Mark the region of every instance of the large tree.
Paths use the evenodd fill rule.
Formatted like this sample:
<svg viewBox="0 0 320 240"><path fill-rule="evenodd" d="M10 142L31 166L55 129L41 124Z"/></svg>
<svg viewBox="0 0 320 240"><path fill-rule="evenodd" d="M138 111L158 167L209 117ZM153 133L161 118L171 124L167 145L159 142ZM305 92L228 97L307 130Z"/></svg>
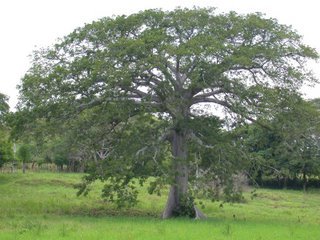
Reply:
<svg viewBox="0 0 320 240"><path fill-rule="evenodd" d="M171 155L167 164L172 169L165 174L172 185L163 215L166 219L183 208L189 193L188 184L195 155L191 150L200 148L215 149L205 134L212 134L207 129L217 130L217 121L210 121L210 116L218 114L213 106L219 106L232 116L231 120L241 121L246 120L254 121L259 116L278 111L277 103L296 91L304 82L314 82L312 75L305 67L306 60L319 58L315 50L303 44L299 35L289 27L278 23L275 19L269 19L260 14L239 15L234 12L223 14L217 14L214 9L176 9L172 11L148 10L127 16L102 19L77 29L52 47L35 52L32 66L24 77L20 89L21 97L20 110L46 113L49 118L59 115L62 120L97 107L104 111L110 107L110 115L117 115L108 122L114 131L120 139L113 143L121 148L126 158L138 158L152 148L154 153L149 157L155 159L159 152L156 144L149 142L166 141L171 147ZM131 169L126 179L135 173L130 164L138 162L134 160L125 163L119 150L111 159L117 158L119 163L124 165L122 169ZM160 119L155 128L151 126L152 118ZM129 125L138 124L139 128L125 128ZM147 121L146 127L141 126L141 121ZM201 215L196 207L193 214ZM143 137L144 141L139 141L139 133ZM129 180L122 180L127 185ZM115 171L116 177L120 173ZM149 141L144 140L149 136Z"/></svg>

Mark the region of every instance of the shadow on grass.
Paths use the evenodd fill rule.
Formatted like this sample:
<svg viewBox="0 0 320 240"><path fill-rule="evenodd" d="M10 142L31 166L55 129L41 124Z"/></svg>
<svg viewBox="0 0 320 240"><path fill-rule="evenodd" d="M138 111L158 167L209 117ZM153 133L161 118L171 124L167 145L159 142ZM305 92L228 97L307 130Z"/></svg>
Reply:
<svg viewBox="0 0 320 240"><path fill-rule="evenodd" d="M160 218L161 216L161 212L148 210L143 210L135 208L129 208L121 209L114 207L112 207L107 205L105 206L100 206L96 207L88 206L78 206L55 212L53 212L53 214L64 215L73 216L77 216L82 217L80 216L97 217L111 217L115 216L120 217L143 217Z"/></svg>
<svg viewBox="0 0 320 240"><path fill-rule="evenodd" d="M26 179L24 180L19 180L15 181L15 184L17 184L25 186L41 186L45 185L56 186L69 187L74 188L74 183L69 183L71 182L55 179Z"/></svg>

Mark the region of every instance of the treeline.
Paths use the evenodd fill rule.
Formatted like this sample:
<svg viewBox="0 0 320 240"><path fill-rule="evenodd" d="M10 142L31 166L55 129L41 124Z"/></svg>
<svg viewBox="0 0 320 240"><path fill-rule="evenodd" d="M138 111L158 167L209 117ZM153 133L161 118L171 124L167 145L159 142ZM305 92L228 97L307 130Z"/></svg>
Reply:
<svg viewBox="0 0 320 240"><path fill-rule="evenodd" d="M320 166L320 136L319 99L315 99L311 101L305 101L300 99L289 108L284 106L283 111L268 121L264 121L255 123L239 129L242 140L253 160L249 171L254 176L252 182L264 187L289 188L301 188L305 189L309 186L315 187L319 186Z"/></svg>
<svg viewBox="0 0 320 240"><path fill-rule="evenodd" d="M319 99L308 101L297 98L290 108L284 107L282 112L271 119L258 119L253 123L240 123L226 130L224 122L216 119L211 123L220 129L212 139L218 150L225 159L238 158L238 162L244 165L242 172L247 176L250 184L263 187L305 189L309 187L320 187L320 119L319 115L320 103ZM0 154L0 166L5 166L13 169L20 165L24 172L27 168L34 171L43 169L53 171L76 172L85 172L98 166L103 170L103 163L112 149L113 142L118 140L117 135L109 134L117 128L104 123L110 121L109 116L93 110L82 112L77 119L60 124L60 128L56 129L57 123L43 119L32 121L22 121L22 113L10 113L6 98L2 94L2 100ZM122 151L134 146L138 136L143 130L159 126L164 123L160 119L153 117L148 119L136 119L131 121L136 121L135 129L126 129L127 133L121 132L122 136L126 133L128 142L123 146ZM214 160L217 151L212 149L203 155ZM170 149L165 149L160 153L165 159L169 155ZM150 165L150 175L154 174L154 166ZM201 170L205 169L205 165L196 167ZM237 146L233 150L229 147L232 145ZM113 116L115 121L117 116Z"/></svg>

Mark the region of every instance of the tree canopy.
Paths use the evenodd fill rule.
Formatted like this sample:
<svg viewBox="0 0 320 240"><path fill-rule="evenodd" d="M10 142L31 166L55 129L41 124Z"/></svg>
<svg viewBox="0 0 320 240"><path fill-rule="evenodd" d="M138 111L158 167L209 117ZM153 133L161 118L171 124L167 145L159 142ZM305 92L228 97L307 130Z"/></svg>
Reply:
<svg viewBox="0 0 320 240"><path fill-rule="evenodd" d="M258 168L258 171L255 170L257 183L263 185L262 177L273 177L279 180L278 185L286 187L287 180L297 180L302 178L303 186L305 191L308 178L311 178L319 175L320 167L320 114L318 106L314 104L317 100L309 102L297 97L291 104L291 108L285 108L273 118L264 123L270 128L262 128L254 124L237 129L238 134L244 139L243 143L248 149L256 160L251 163L253 168ZM279 183L282 181L283 185Z"/></svg>
<svg viewBox="0 0 320 240"><path fill-rule="evenodd" d="M153 171L152 175L160 177L156 183L170 183L171 187L163 217L167 218L173 215L184 215L186 207L193 206L190 183L196 173L193 169L194 165L210 168L217 165L230 175L234 172L228 163L240 156L227 157L228 150L214 141L220 136L222 123L218 118L214 107L218 106L231 116L233 122L254 121L260 118L269 118L275 113L282 110L284 102L289 102L292 95L306 82L312 83L316 81L311 73L306 67L306 61L319 58L314 49L302 43L302 37L289 27L278 23L276 19L270 19L259 13L240 15L234 12L219 14L212 8L177 9L172 11L148 10L127 16L104 18L75 30L52 47L34 52L32 66L23 78L20 87L20 111L32 112L35 117L69 124L77 129L76 119L98 118L105 119L103 131L106 154L101 164L94 166L88 181L96 179L108 180L104 193L109 200L122 199L133 201L136 197L133 181L137 178L146 179L146 171ZM201 212L195 207L191 207L188 215L202 217ZM214 106L206 112L206 106ZM217 176L213 170L210 176Z"/></svg>

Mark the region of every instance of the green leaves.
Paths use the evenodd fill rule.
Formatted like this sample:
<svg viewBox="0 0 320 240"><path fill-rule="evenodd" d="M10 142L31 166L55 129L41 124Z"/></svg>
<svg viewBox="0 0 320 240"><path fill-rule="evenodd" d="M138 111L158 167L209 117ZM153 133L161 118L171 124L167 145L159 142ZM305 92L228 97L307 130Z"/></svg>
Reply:
<svg viewBox="0 0 320 240"><path fill-rule="evenodd" d="M126 97L136 102L148 98L149 105L157 105L161 111L172 115L177 110L168 108L178 101L178 105L190 101L198 93L211 91L214 97L227 100L218 103L237 114L251 108L257 108L254 104L241 108L242 102L229 100L243 97L242 89L255 85L270 88L278 87L295 90L305 81L314 81L313 77L302 66L306 59L316 59L318 55L315 50L301 43L301 37L289 27L280 24L274 19L267 19L261 14L238 15L234 12L216 15L214 9L197 8L191 9L178 9L173 11L149 10L128 16L120 16L113 18L105 18L77 29L53 47L46 50L37 51L34 56L34 65L25 77L21 86L21 93L24 97L21 102L33 108L53 104L71 103L76 107L95 98L104 99ZM171 97L173 92L178 93L176 98ZM251 115L249 111L242 115ZM250 101L250 94L246 98ZM266 91L261 91L261 96ZM182 95L184 100L180 100Z"/></svg>
<svg viewBox="0 0 320 240"><path fill-rule="evenodd" d="M0 168L2 167L4 163L13 160L13 145L9 138L10 136L10 132L8 128L8 124L9 112L8 97L0 92Z"/></svg>
<svg viewBox="0 0 320 240"><path fill-rule="evenodd" d="M17 152L17 154L20 160L25 163L26 162L30 161L31 159L31 146L27 144L22 144L24 145L19 146L19 148Z"/></svg>
<svg viewBox="0 0 320 240"><path fill-rule="evenodd" d="M279 178L287 178L291 179L300 178L303 176L313 177L318 175L320 170L320 164L319 153L320 153L319 142L320 138L319 125L320 116L318 111L312 104L297 97L290 105L286 103L282 111L275 114L274 118L268 121L268 129L262 129L254 125L248 127L247 135L244 139L245 144L250 152L255 153L251 156L255 159L256 166L251 165L266 176L271 176Z"/></svg>
<svg viewBox="0 0 320 240"><path fill-rule="evenodd" d="M0 169L3 165L3 164L12 160L14 160L13 158L14 153L13 152L13 145L9 138L9 132L7 129L3 129L0 125Z"/></svg>
<svg viewBox="0 0 320 240"><path fill-rule="evenodd" d="M5 95L1 93L0 94L0 128L4 121L4 118L9 112L8 97Z"/></svg>

